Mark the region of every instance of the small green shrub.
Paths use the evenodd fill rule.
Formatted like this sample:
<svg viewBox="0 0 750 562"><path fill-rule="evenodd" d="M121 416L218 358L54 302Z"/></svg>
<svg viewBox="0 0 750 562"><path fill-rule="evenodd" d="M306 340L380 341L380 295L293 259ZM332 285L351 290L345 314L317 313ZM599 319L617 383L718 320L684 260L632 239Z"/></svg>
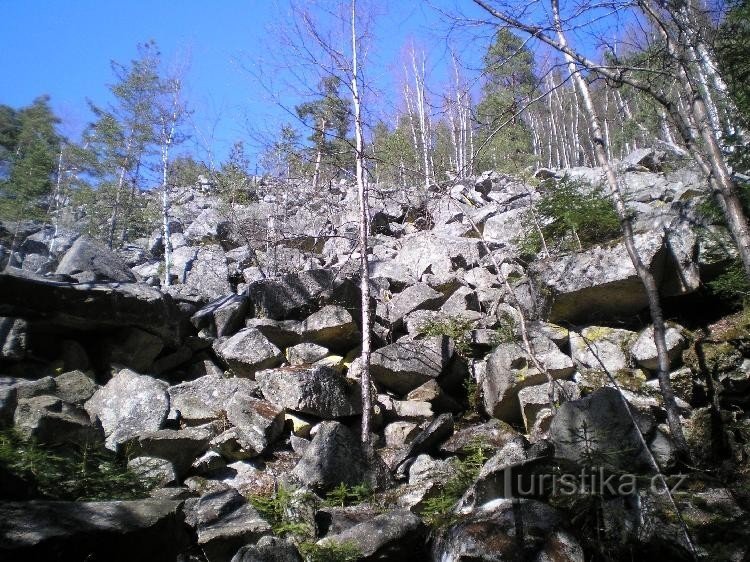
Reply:
<svg viewBox="0 0 750 562"><path fill-rule="evenodd" d="M711 292L723 300L733 304L740 304L750 301L750 281L747 277L740 261L737 260L718 276L707 284Z"/></svg>
<svg viewBox="0 0 750 562"><path fill-rule="evenodd" d="M310 542L304 542L299 545L299 550L306 562L353 562L361 558L361 553L357 544L351 541L336 542L333 541L320 545Z"/></svg>
<svg viewBox="0 0 750 562"><path fill-rule="evenodd" d="M309 524L298 520L293 517L291 508L293 496L291 491L282 486L278 486L278 488L274 494L269 496L254 494L249 496L248 500L263 517L268 521L272 528L274 534L281 536L290 535L310 535L312 530Z"/></svg>
<svg viewBox="0 0 750 562"><path fill-rule="evenodd" d="M24 439L12 430L1 430L0 435L0 464L10 472L23 480L31 483L42 497L59 500L76 501L118 500L137 499L148 497L149 488L154 487L129 470L123 461L119 459L110 451L90 446L55 448Z"/></svg>
<svg viewBox="0 0 750 562"><path fill-rule="evenodd" d="M485 452L487 448L480 440L469 445L469 454L464 458L458 461L453 477L441 487L439 494L425 501L422 516L425 522L434 528L444 527L454 523L456 515L451 510L476 479L482 467L488 458Z"/></svg>
<svg viewBox="0 0 750 562"><path fill-rule="evenodd" d="M441 319L435 319L427 321L419 327L419 333L426 336L449 336L454 342L455 350L461 357L468 357L471 353L470 335L474 324L473 322L459 316L451 316Z"/></svg>
<svg viewBox="0 0 750 562"><path fill-rule="evenodd" d="M492 342L496 345L503 343L511 343L515 341L517 336L516 331L516 323L513 317L508 314L502 314L499 318L498 326L495 330L495 335Z"/></svg>
<svg viewBox="0 0 750 562"><path fill-rule="evenodd" d="M355 505L366 501L372 497L373 491L366 483L353 486L349 486L342 482L335 488L328 493L323 503L327 506L332 507L344 507L348 505Z"/></svg>
<svg viewBox="0 0 750 562"><path fill-rule="evenodd" d="M519 245L522 255L529 257L538 254L542 247L540 229L550 251L572 251L584 249L617 238L620 234L619 218L612 202L599 187L592 187L566 177L556 183L546 183L543 189L541 199L535 204L535 215L539 228L535 226L530 218L528 227L519 240Z"/></svg>

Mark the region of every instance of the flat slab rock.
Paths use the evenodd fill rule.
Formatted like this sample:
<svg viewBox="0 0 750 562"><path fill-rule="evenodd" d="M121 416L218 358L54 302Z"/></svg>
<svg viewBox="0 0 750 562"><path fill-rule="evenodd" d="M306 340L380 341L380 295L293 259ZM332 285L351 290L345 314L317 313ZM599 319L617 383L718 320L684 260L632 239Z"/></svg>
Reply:
<svg viewBox="0 0 750 562"><path fill-rule="evenodd" d="M0 502L0 559L33 562L44 560L105 560L115 562L131 562L135 560L173 560L187 549L189 541L184 525L182 502L151 499L131 501L85 502L34 501L24 502Z"/></svg>

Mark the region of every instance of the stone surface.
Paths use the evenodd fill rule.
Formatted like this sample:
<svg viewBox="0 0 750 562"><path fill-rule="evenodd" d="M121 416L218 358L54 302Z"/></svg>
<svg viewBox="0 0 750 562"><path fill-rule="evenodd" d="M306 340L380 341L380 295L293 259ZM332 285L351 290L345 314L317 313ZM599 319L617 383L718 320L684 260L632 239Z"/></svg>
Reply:
<svg viewBox="0 0 750 562"><path fill-rule="evenodd" d="M182 502L150 499L131 501L79 502L44 501L0 502L0 558L19 561L64 560L105 560L115 562L131 562L135 560L174 560L186 551L189 545L189 538L184 528Z"/></svg>
<svg viewBox="0 0 750 562"><path fill-rule="evenodd" d="M332 294L341 283L337 278L336 272L331 270L311 270L287 275L273 279L266 279L249 284L248 295L255 307L256 315L275 320L301 319L308 315L318 308L316 301Z"/></svg>
<svg viewBox="0 0 750 562"><path fill-rule="evenodd" d="M109 281L125 283L135 282L136 278L124 262L114 253L102 244L86 236L81 236L73 244L60 261L55 273L68 275L74 277L86 275L86 281Z"/></svg>
<svg viewBox="0 0 750 562"><path fill-rule="evenodd" d="M291 365L296 365L311 364L324 358L329 354L329 350L322 346L312 343L301 343L286 349L285 353L287 359Z"/></svg>
<svg viewBox="0 0 750 562"><path fill-rule="evenodd" d="M182 477L188 472L194 460L208 450L209 442L218 432L218 426L202 426L201 427L180 429L181 430L166 429L143 432L129 439L123 443L123 447L132 455L137 456L164 459L171 463L178 476Z"/></svg>
<svg viewBox="0 0 750 562"><path fill-rule="evenodd" d="M445 300L445 296L424 283L416 283L396 294L385 304L385 310L384 319L388 321L392 326L400 326L405 316L416 310L437 310Z"/></svg>
<svg viewBox="0 0 750 562"><path fill-rule="evenodd" d="M11 360L18 360L23 359L26 353L27 341L28 322L20 318L0 318L0 359Z"/></svg>
<svg viewBox="0 0 750 562"><path fill-rule="evenodd" d="M549 433L550 439L554 444L557 457L570 460L578 463L632 471L649 465L642 444L624 403L617 390L610 387L605 387L582 399L562 404L552 422Z"/></svg>
<svg viewBox="0 0 750 562"><path fill-rule="evenodd" d="M242 547L231 560L231 562L304 562L294 544L276 537L262 537L256 545L247 545Z"/></svg>
<svg viewBox="0 0 750 562"><path fill-rule="evenodd" d="M63 400L70 403L81 404L92 397L99 387L89 375L79 370L75 370L59 374L55 379L56 387L53 393Z"/></svg>
<svg viewBox="0 0 750 562"><path fill-rule="evenodd" d="M357 344L361 337L359 330L350 312L341 306L333 305L328 305L307 317L299 326L300 339L304 342L309 342L324 346L329 349L340 351L347 351Z"/></svg>
<svg viewBox="0 0 750 562"><path fill-rule="evenodd" d="M654 370L658 369L658 360L656 348L654 341L653 326L650 326L640 333L630 349L630 351L637 364L645 369ZM668 326L665 336L667 347L668 356L671 364L673 364L687 344L687 341L679 329L673 326Z"/></svg>
<svg viewBox="0 0 750 562"><path fill-rule="evenodd" d="M54 396L43 395L18 400L14 416L15 430L26 439L32 439L41 443L53 445L99 446L104 439L104 434L100 425L92 424L85 410L79 407L69 404Z"/></svg>
<svg viewBox="0 0 750 562"><path fill-rule="evenodd" d="M451 454L460 454L465 455L470 453L472 449L478 445L494 450L499 449L509 442L521 438L520 434L508 424L497 419L493 419L481 424L468 426L455 432L441 447L441 451Z"/></svg>
<svg viewBox="0 0 750 562"><path fill-rule="evenodd" d="M570 331L571 356L579 369L590 369L598 371L608 370L613 375L629 366L630 362L630 354L629 349L636 337L636 333L626 330L606 327L590 326L582 330L580 334Z"/></svg>
<svg viewBox="0 0 750 562"><path fill-rule="evenodd" d="M229 338L217 340L213 346L215 352L233 372L235 375L253 378L256 372L262 369L266 369L281 364L283 357L281 350L270 342L259 330L252 328L244 328Z"/></svg>
<svg viewBox="0 0 750 562"><path fill-rule="evenodd" d="M263 396L271 403L291 411L313 415L325 419L331 419L355 415L361 412L361 393L359 384L355 381L345 378L333 369L323 366L311 367L287 367L257 372L256 379Z"/></svg>
<svg viewBox="0 0 750 562"><path fill-rule="evenodd" d="M169 411L169 396L167 392L168 385L164 382L145 375L140 375L127 369L122 369L105 385L95 392L93 396L83 405L91 417L95 416L100 420L106 436L106 446L114 451L125 441L143 432L161 429Z"/></svg>
<svg viewBox="0 0 750 562"><path fill-rule="evenodd" d="M191 322L197 330L206 330L214 337L231 336L244 326L244 322L249 306L249 300L243 295L225 295L203 307L191 317Z"/></svg>
<svg viewBox="0 0 750 562"><path fill-rule="evenodd" d="M351 486L367 484L374 489L380 489L388 480L387 468L376 454L370 459L362 449L358 437L339 422L323 422L298 463L291 473L304 484L321 492L329 491L342 483Z"/></svg>
<svg viewBox="0 0 750 562"><path fill-rule="evenodd" d="M257 382L241 377L227 377L216 375L206 375L197 379L169 387L168 391L172 413L179 410L182 419L187 423L193 425L206 422L222 416L221 411L225 409L232 397L236 395L252 395L257 388Z"/></svg>
<svg viewBox="0 0 750 562"><path fill-rule="evenodd" d="M228 421L233 425L235 429L243 433L250 443L253 449L259 454L280 437L284 426L284 410L264 400L242 395L234 395L226 407Z"/></svg>
<svg viewBox="0 0 750 562"><path fill-rule="evenodd" d="M453 342L447 336L436 336L418 340L403 340L381 348L373 352L371 356L371 376L376 383L390 390L403 395L431 379L436 379L442 374L453 354L454 349Z"/></svg>
<svg viewBox="0 0 750 562"><path fill-rule="evenodd" d="M324 545L350 543L356 546L360 554L360 559L367 560L417 560L424 556L426 528L419 517L409 511L403 510L396 510L379 515L368 521L363 522L335 535L328 535L317 544Z"/></svg>
<svg viewBox="0 0 750 562"><path fill-rule="evenodd" d="M550 407L550 399L549 382L544 384L522 388L519 392L518 396L523 418L524 424L528 433L530 433L536 424L537 418L543 410ZM555 382L553 386L552 399L554 404L558 405L569 400L576 400L580 398L580 391L577 384L573 381L561 380Z"/></svg>
<svg viewBox="0 0 750 562"><path fill-rule="evenodd" d="M148 372L155 359L161 352L164 346L162 339L144 330L137 328L128 328L120 331L105 344L105 354L109 363L126 366L137 372Z"/></svg>

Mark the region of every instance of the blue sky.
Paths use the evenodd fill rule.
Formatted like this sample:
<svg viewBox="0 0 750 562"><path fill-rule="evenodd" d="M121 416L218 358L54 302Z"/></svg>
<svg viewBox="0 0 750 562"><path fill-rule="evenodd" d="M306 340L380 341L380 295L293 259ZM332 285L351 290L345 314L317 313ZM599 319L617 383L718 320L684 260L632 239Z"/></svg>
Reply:
<svg viewBox="0 0 750 562"><path fill-rule="evenodd" d="M0 103L18 107L29 104L38 94L50 94L54 108L63 120L63 132L74 138L90 119L86 98L101 106L109 99L106 85L113 80L109 61L127 62L136 56L136 44L153 38L158 43L165 61L187 60L186 98L193 109L196 123L206 137L210 136L220 161L234 140L243 139L253 144L247 129L268 131L288 117L270 100L251 74L241 68L266 59L274 45L274 29L285 10L284 0L182 0L178 1L156 0L0 0L0 65L3 75ZM417 37L440 57L430 33L436 30L438 16L420 0L378 1L382 13L375 30L380 40L378 57L371 71L383 84L394 80L396 59L408 37ZM295 97L291 95L281 101L293 107Z"/></svg>

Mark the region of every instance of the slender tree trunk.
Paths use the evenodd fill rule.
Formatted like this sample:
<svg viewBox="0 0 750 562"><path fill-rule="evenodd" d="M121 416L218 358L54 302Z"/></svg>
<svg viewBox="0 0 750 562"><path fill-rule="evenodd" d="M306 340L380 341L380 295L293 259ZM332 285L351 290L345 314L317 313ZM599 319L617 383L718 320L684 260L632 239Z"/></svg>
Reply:
<svg viewBox="0 0 750 562"><path fill-rule="evenodd" d="M371 418L372 410L370 369L371 339L370 290L368 249L369 215L368 194L364 174L364 146L359 79L356 26L356 0L351 0L351 28L352 72L351 83L354 118L356 158L356 176L359 204L359 239L361 267L362 352L361 357L362 366L361 383L362 407L361 442L368 447L371 443Z"/></svg>

